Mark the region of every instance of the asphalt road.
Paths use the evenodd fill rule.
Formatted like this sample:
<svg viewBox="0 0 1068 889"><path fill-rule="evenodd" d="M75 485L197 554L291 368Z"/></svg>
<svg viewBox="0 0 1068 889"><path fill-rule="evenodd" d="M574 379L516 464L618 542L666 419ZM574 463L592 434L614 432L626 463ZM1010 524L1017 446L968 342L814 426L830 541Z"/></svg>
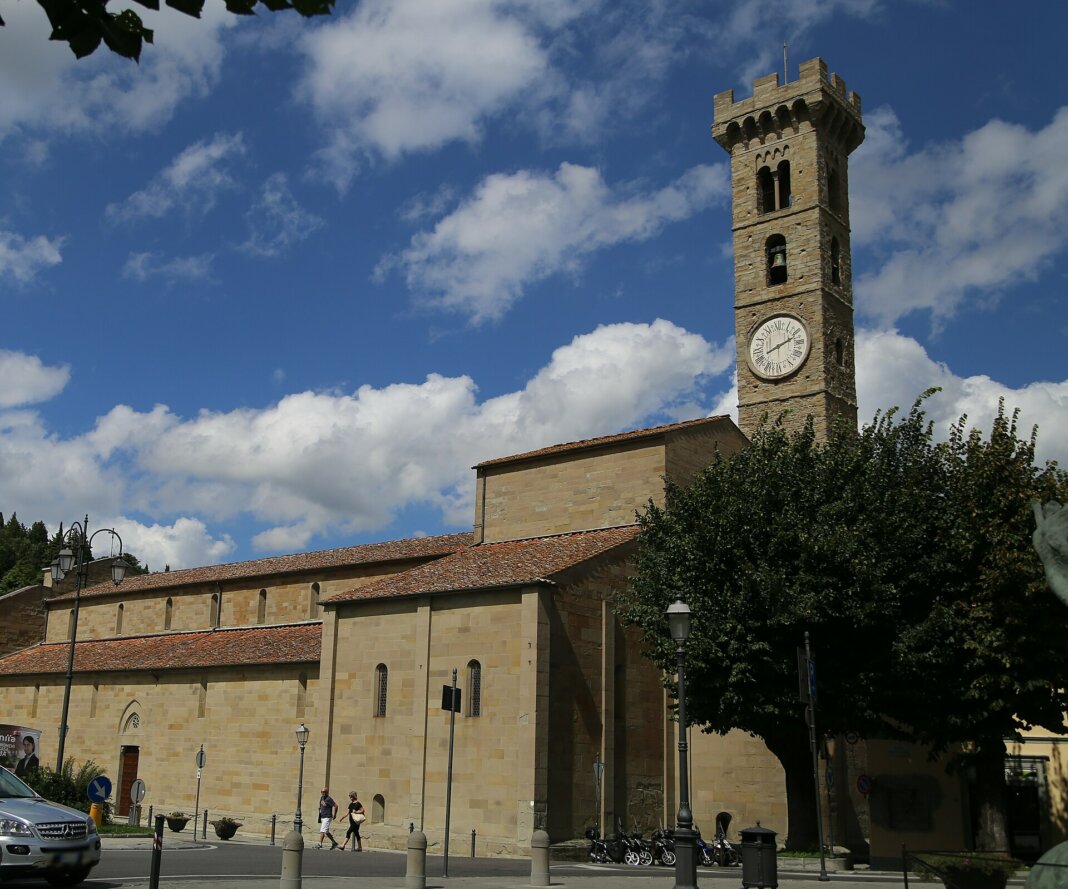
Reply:
<svg viewBox="0 0 1068 889"><path fill-rule="evenodd" d="M160 864L161 884L218 880L278 880L281 870L282 846L227 843L196 845L189 843L167 845L165 841ZM304 877L392 877L403 886L406 862L405 853L380 851L350 852L319 850L309 847L304 850L302 873ZM119 889L131 883L144 884L151 872L152 851L146 845L136 848L105 848L101 861L84 885L93 889ZM449 855L449 878L514 878L523 883L530 879L529 859L483 858ZM610 876L619 880L662 876L670 884L673 871L662 866L636 867L559 862L552 865L553 876ZM729 881L732 887L739 883L739 870L731 868L721 872L702 869L702 878L710 882ZM444 862L441 856L427 855L427 876L437 878L443 874ZM48 884L39 880L4 882L4 889L40 889Z"/></svg>

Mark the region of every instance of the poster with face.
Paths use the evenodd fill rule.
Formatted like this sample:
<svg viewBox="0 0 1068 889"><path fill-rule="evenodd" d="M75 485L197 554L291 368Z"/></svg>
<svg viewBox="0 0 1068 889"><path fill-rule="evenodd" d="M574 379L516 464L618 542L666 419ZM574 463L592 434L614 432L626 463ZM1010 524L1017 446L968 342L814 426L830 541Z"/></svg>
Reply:
<svg viewBox="0 0 1068 889"><path fill-rule="evenodd" d="M40 730L21 726L0 724L0 764L12 771L19 777L23 777L40 765L39 752Z"/></svg>

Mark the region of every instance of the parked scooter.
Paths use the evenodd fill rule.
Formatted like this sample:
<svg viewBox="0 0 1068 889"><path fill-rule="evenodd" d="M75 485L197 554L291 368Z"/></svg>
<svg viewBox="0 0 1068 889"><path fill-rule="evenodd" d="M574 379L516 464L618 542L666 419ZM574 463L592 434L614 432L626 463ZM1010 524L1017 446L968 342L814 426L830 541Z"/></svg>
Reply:
<svg viewBox="0 0 1068 889"><path fill-rule="evenodd" d="M719 866L740 866L741 862L740 851L729 842L726 836L732 817L729 812L721 811L716 816L716 834L713 846L713 854Z"/></svg>
<svg viewBox="0 0 1068 889"><path fill-rule="evenodd" d="M652 834L652 852L654 862L670 867L675 865L677 858L674 845L674 836L671 830L659 829Z"/></svg>
<svg viewBox="0 0 1068 889"><path fill-rule="evenodd" d="M610 860L606 842L601 838L598 829L591 827L585 831L585 837L590 841L591 845L588 854L590 862L595 863L605 863Z"/></svg>

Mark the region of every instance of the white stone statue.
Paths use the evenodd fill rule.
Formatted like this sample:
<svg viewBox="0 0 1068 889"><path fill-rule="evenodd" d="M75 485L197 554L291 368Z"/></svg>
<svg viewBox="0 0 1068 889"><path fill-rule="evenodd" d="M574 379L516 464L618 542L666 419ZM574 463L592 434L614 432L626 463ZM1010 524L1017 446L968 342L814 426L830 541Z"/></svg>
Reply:
<svg viewBox="0 0 1068 889"><path fill-rule="evenodd" d="M1043 565L1046 577L1050 586L1059 598L1068 606L1068 506L1053 501L1043 504L1036 500L1031 500L1036 522L1036 529L1033 535L1033 545Z"/></svg>

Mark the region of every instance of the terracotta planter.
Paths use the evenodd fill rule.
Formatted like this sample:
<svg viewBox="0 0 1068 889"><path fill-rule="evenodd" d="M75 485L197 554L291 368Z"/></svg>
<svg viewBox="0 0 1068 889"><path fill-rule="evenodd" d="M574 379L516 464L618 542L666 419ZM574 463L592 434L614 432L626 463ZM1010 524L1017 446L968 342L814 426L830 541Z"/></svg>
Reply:
<svg viewBox="0 0 1068 889"><path fill-rule="evenodd" d="M230 820L225 821L221 820L211 822L218 837L223 840L230 840L236 833L241 824Z"/></svg>

